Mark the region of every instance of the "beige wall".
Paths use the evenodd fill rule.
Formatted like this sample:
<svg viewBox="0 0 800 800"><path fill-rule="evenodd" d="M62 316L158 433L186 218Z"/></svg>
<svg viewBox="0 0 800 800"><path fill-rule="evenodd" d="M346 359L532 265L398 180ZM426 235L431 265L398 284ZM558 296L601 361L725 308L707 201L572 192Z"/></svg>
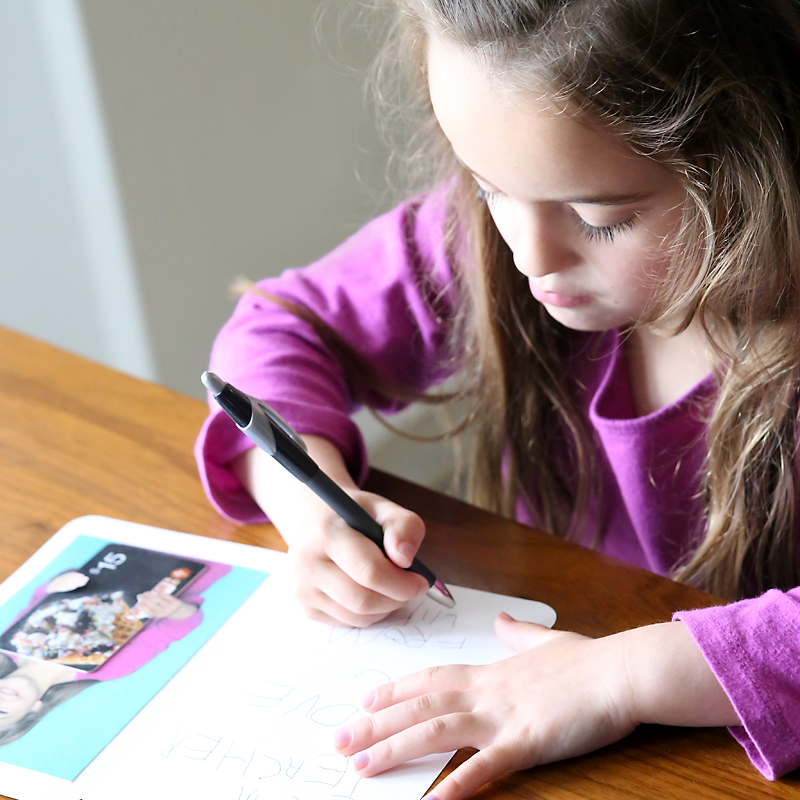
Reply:
<svg viewBox="0 0 800 800"><path fill-rule="evenodd" d="M76 0L27 0L23 2L0 2L0 265L0 323L142 377L155 377L132 263L110 153Z"/></svg>
<svg viewBox="0 0 800 800"><path fill-rule="evenodd" d="M111 149L159 382L200 397L199 375L206 363L213 336L230 312L233 303L226 289L237 275L258 278L312 261L341 241L382 208L380 200L385 157L363 98L360 72L371 58L371 45L363 33L346 27L341 42L337 33L342 3L327 3L320 46L314 34L319 0L81 0L80 4Z"/></svg>
<svg viewBox="0 0 800 800"><path fill-rule="evenodd" d="M375 50L366 29L340 23L340 11L350 0L30 0L0 4L0 139L0 249L0 322L84 355L201 398L199 376L207 363L213 337L233 309L228 287L239 274L258 278L310 262L327 251L392 202L384 196L384 154L362 95L362 74ZM418 445L394 437L361 413L372 462L423 483L441 486L449 473L449 449ZM399 424L410 431L430 427L427 410L412 409ZM321 1L327 13L317 42L315 18Z"/></svg>
<svg viewBox="0 0 800 800"><path fill-rule="evenodd" d="M384 188L385 154L363 93L363 74L374 54L373 36L340 13L350 0L324 2L322 22L317 25L318 0L83 0L80 4L112 152L158 381L178 390L202 397L198 377L206 364L213 336L230 313L233 302L227 290L235 276L262 277L317 259L390 204ZM419 445L393 436L363 412L359 417L374 463L425 484L445 488L449 482L451 451L448 445ZM399 424L407 430L433 430L428 409L409 409Z"/></svg>

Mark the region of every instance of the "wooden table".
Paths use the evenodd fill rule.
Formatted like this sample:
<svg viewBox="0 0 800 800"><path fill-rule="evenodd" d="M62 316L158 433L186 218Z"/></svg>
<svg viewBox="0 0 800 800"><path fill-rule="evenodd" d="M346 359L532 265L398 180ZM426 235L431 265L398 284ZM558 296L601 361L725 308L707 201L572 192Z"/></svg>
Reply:
<svg viewBox="0 0 800 800"><path fill-rule="evenodd" d="M201 488L192 453L193 443L207 411L201 402L121 374L0 327L0 516L3 526L0 541L0 578L5 578L70 519L87 514L101 514L166 528L284 550L277 532L269 525L238 526L221 518L208 504ZM708 595L476 509L442 495L379 472L372 473L368 487L419 512L429 530L422 552L423 560L453 583L540 600L552 605L558 612L557 627L595 636L669 619L673 610L715 603ZM643 726L624 741L587 756L507 776L479 794L484 800L596 798L800 798L800 780L792 776L774 784L762 779L725 729L684 729Z"/></svg>

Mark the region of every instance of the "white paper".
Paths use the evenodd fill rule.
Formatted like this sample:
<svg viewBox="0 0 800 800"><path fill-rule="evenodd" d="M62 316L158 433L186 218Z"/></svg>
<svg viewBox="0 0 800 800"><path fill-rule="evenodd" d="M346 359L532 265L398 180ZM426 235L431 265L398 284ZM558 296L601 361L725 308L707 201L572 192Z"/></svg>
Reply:
<svg viewBox="0 0 800 800"><path fill-rule="evenodd" d="M292 602L284 577L285 556L274 551L170 532L101 518L83 518L69 524L0 588L0 603L36 574L71 535L92 534L93 526L102 524L102 536L121 542L270 572L270 576L195 656L72 783L0 763L0 792L21 800L126 800L188 798L195 800L389 800L421 797L453 754L432 755L373 778L362 779L333 746L333 731L363 714L358 700L369 688L429 666L455 663L484 664L512 655L495 637L492 620L501 611L552 627L556 613L546 604L451 586L457 605L451 611L425 596L369 629L339 629L306 620Z"/></svg>

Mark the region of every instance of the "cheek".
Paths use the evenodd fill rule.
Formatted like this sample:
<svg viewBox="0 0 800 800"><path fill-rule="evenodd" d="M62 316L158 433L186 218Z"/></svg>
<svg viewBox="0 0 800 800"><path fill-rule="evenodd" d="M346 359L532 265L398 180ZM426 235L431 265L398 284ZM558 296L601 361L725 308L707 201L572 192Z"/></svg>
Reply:
<svg viewBox="0 0 800 800"><path fill-rule="evenodd" d="M617 305L626 307L635 317L647 309L656 297L657 292L666 270L666 266L650 252L637 251L628 255L617 262L618 268L611 277L617 301Z"/></svg>
<svg viewBox="0 0 800 800"><path fill-rule="evenodd" d="M488 211L501 237L511 250L514 251L516 242L518 237L517 232L519 227L515 220L515 216L509 203L501 200L488 204Z"/></svg>

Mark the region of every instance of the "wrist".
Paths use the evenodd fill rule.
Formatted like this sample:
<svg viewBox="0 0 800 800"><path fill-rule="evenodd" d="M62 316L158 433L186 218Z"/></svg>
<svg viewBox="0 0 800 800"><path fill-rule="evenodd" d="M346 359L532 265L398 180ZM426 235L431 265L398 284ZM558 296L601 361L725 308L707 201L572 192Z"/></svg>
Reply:
<svg viewBox="0 0 800 800"><path fill-rule="evenodd" d="M293 475L266 452L256 447L244 452L231 463L233 471L289 545L297 530L308 526L309 519L330 514L328 506L307 486ZM348 493L359 489L348 471L342 455L332 443L320 437L310 436L303 438L308 448L309 455L325 473Z"/></svg>
<svg viewBox="0 0 800 800"><path fill-rule="evenodd" d="M264 487L285 487L291 490L304 484L293 476L270 455L258 447L251 447L233 460L231 466L234 473L259 503L259 495L263 495ZM350 474L341 453L330 441L318 436L303 436L309 455L328 476L347 491L359 489L357 485Z"/></svg>
<svg viewBox="0 0 800 800"><path fill-rule="evenodd" d="M343 456L337 447L327 439L317 436L304 436L303 439L306 444L310 456L327 475L341 487L347 491L356 491L360 488L353 479L348 469Z"/></svg>
<svg viewBox="0 0 800 800"><path fill-rule="evenodd" d="M631 714L637 722L687 726L712 726L739 725L740 721L729 699L705 659L687 627L682 622L667 622L622 632L626 668L630 687Z"/></svg>

